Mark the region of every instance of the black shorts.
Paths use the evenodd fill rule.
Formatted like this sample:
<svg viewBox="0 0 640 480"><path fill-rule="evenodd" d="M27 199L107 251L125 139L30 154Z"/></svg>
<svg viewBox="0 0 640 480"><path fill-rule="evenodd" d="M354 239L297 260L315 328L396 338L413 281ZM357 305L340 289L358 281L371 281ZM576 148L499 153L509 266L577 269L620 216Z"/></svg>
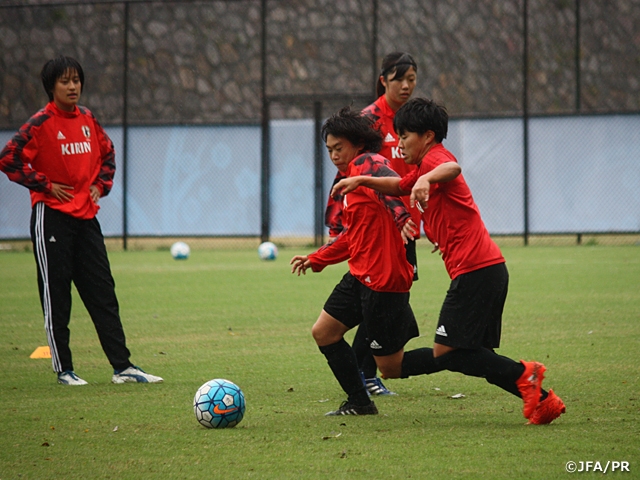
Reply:
<svg viewBox="0 0 640 480"><path fill-rule="evenodd" d="M508 272L505 264L502 263L460 275L452 281L441 310L434 342L456 348L476 349L482 347L491 349L498 348L500 343L502 315L508 289Z"/></svg>
<svg viewBox="0 0 640 480"><path fill-rule="evenodd" d="M409 303L409 292L379 292L372 290L361 283L348 272L334 289L324 305L324 311L342 323L350 329L362 323L365 325L368 333L367 337L371 353L376 356L383 356L395 353L402 349L409 340L419 335L417 323Z"/></svg>

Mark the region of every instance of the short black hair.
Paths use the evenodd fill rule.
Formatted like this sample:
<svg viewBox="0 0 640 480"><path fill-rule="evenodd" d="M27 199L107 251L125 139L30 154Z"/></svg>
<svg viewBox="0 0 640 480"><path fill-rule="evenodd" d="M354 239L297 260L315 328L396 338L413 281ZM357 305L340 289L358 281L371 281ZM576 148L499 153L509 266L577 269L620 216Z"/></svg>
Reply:
<svg viewBox="0 0 640 480"><path fill-rule="evenodd" d="M363 151L376 153L379 152L382 146L382 135L379 130L374 128L374 121L370 117L363 115L360 111L352 110L350 106L345 106L336 113L330 116L324 123L321 130L322 137L325 143L329 134L335 137L345 139L355 146L360 145L364 146Z"/></svg>
<svg viewBox="0 0 640 480"><path fill-rule="evenodd" d="M441 143L444 138L446 138L448 129L448 114L445 107L438 104L432 100L424 98L415 98L408 101L398 109L394 118L394 128L397 134L401 135L407 132L414 132L421 135L428 131L433 131L435 135L435 139L437 143Z"/></svg>
<svg viewBox="0 0 640 480"><path fill-rule="evenodd" d="M73 58L61 55L46 62L41 71L41 77L44 88L51 102L53 99L53 92L56 81L64 75L68 70L75 70L78 74L81 84L81 93L84 86L84 75L83 70L79 62Z"/></svg>
<svg viewBox="0 0 640 480"><path fill-rule="evenodd" d="M398 78L402 78L412 66L417 73L418 69L417 64L411 55L405 52L393 52L386 55L383 60L380 73L376 85L376 92L378 97L384 94L386 90L379 77L381 76L388 80L392 80ZM390 78L386 78L389 74Z"/></svg>

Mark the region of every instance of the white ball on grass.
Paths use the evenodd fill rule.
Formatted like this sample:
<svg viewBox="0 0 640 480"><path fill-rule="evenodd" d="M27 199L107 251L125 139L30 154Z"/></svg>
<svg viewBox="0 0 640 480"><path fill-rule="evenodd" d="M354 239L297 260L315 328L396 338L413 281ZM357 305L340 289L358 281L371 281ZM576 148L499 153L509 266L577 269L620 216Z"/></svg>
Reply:
<svg viewBox="0 0 640 480"><path fill-rule="evenodd" d="M190 247L185 243L180 241L173 244L170 249L171 254L174 259L179 260L187 259L190 254Z"/></svg>
<svg viewBox="0 0 640 480"><path fill-rule="evenodd" d="M258 250L259 257L263 260L276 260L278 253L278 248L274 243L270 242L264 242L259 245Z"/></svg>

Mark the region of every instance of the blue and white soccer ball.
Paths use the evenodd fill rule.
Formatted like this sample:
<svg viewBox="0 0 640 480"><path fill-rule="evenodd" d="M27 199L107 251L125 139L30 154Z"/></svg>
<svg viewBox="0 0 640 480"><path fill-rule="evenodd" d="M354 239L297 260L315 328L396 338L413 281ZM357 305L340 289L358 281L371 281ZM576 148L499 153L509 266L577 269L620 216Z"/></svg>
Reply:
<svg viewBox="0 0 640 480"><path fill-rule="evenodd" d="M258 250L259 257L263 260L276 260L278 253L278 248L274 243L270 242L264 242L259 245Z"/></svg>
<svg viewBox="0 0 640 480"><path fill-rule="evenodd" d="M188 258L190 254L190 247L185 243L180 241L173 244L170 249L171 254L174 259L179 260Z"/></svg>
<svg viewBox="0 0 640 480"><path fill-rule="evenodd" d="M225 379L215 379L207 382L200 387L196 393L194 399L194 411L196 418L200 424L208 428L230 428L236 426L243 418L245 411L245 398L243 393L237 385Z"/></svg>

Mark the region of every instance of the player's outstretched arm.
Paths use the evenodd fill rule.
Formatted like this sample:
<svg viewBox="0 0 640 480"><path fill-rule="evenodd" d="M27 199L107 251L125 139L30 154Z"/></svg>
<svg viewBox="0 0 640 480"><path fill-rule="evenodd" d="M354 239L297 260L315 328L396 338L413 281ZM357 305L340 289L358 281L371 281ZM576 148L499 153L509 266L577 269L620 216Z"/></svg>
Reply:
<svg viewBox="0 0 640 480"><path fill-rule="evenodd" d="M430 186L435 183L445 183L454 180L461 172L461 168L457 162L446 162L438 166L424 175L420 176L413 186L410 197L410 205L413 206L417 204L423 209L427 207L427 203L429 198Z"/></svg>
<svg viewBox="0 0 640 480"><path fill-rule="evenodd" d="M292 274L298 273L297 274L299 277L301 273L306 275L306 270L311 267L311 263L307 255L297 255L292 258L289 265L292 265Z"/></svg>
<svg viewBox="0 0 640 480"><path fill-rule="evenodd" d="M400 177L385 177L363 176L356 176L343 179L336 183L331 191L331 195L334 196L341 193L343 195L352 191L360 186L364 186L386 195L400 196L409 194L409 192L402 191L399 186L400 182Z"/></svg>

